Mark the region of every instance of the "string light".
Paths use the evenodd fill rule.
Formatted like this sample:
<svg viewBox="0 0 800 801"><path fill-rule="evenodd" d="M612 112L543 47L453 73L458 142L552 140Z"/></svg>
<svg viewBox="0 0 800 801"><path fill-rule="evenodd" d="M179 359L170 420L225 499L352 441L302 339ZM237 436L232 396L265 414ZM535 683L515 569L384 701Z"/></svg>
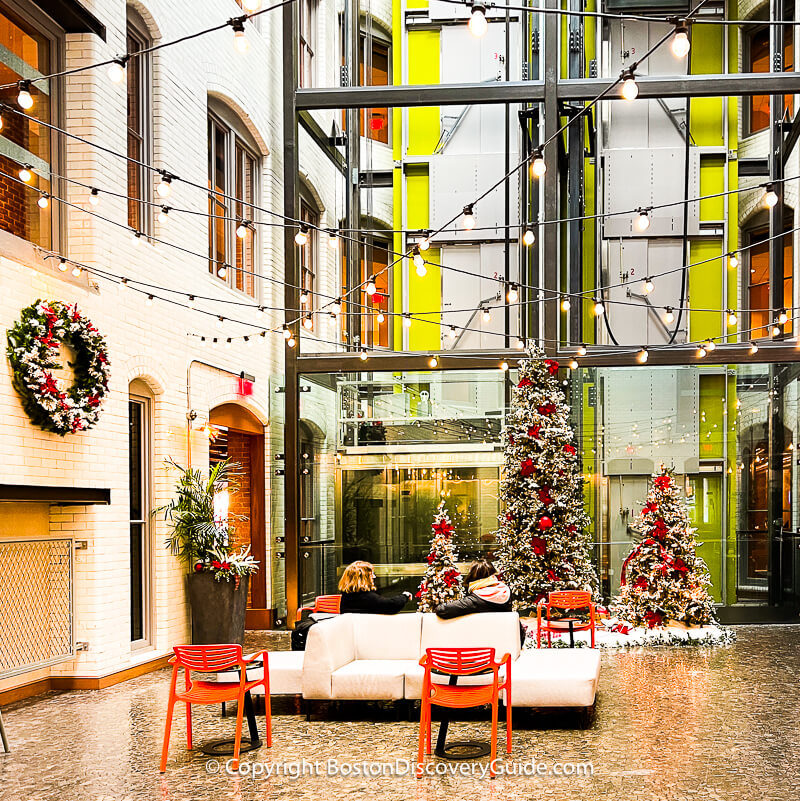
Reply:
<svg viewBox="0 0 800 801"><path fill-rule="evenodd" d="M519 337L518 337L515 342L515 347L520 350L524 349L525 347L525 343L523 339Z"/></svg>
<svg viewBox="0 0 800 801"><path fill-rule="evenodd" d="M676 22L674 34L671 44L671 49L676 58L684 58L688 55L691 46L688 34L689 30L687 22L684 18Z"/></svg>
<svg viewBox="0 0 800 801"><path fill-rule="evenodd" d="M667 306L665 309L664 320L667 325L674 323L675 318L672 307Z"/></svg>
<svg viewBox="0 0 800 801"><path fill-rule="evenodd" d="M518 287L516 283L510 283L507 294L507 299L509 303L514 303L518 300L519 296Z"/></svg>
<svg viewBox="0 0 800 801"><path fill-rule="evenodd" d="M570 301L568 297L564 297L561 302L561 307L562 311L567 312L571 309L571 305Z"/></svg>
<svg viewBox="0 0 800 801"><path fill-rule="evenodd" d="M757 353L759 348L758 344L754 341L750 341L749 354L753 355Z"/></svg>
<svg viewBox="0 0 800 801"><path fill-rule="evenodd" d="M733 326L737 325L738 317L734 311L729 309L726 313L727 313L727 322L729 326Z"/></svg>
<svg viewBox="0 0 800 801"><path fill-rule="evenodd" d="M19 169L18 174L21 181L25 183L29 183L33 177L32 166L29 164L25 164Z"/></svg>
<svg viewBox="0 0 800 801"><path fill-rule="evenodd" d="M170 196L172 189L171 183L173 178L171 174L165 171L162 171L160 180L156 187L156 191L158 196L165 199Z"/></svg>
<svg viewBox="0 0 800 801"><path fill-rule="evenodd" d="M531 166L531 173L533 177L539 179L546 173L547 167L545 160L544 161L543 149L540 147L534 151Z"/></svg>
<svg viewBox="0 0 800 801"><path fill-rule="evenodd" d="M383 312L382 311L377 314L376 319L379 324L381 324L385 322L385 316Z"/></svg>
<svg viewBox="0 0 800 801"><path fill-rule="evenodd" d="M654 290L654 283L651 277L646 277L643 283L643 290L645 294L651 294Z"/></svg>
<svg viewBox="0 0 800 801"><path fill-rule="evenodd" d="M42 209L46 209L49 205L49 194L43 192L37 200L37 205Z"/></svg>
<svg viewBox="0 0 800 801"><path fill-rule="evenodd" d="M439 363L438 358L434 355L432 355L429 360L428 363L431 368L435 368L437 367Z"/></svg>
<svg viewBox="0 0 800 801"><path fill-rule="evenodd" d="M313 319L311 314L307 314L303 320L303 327L308 330L313 330Z"/></svg>
<svg viewBox="0 0 800 801"><path fill-rule="evenodd" d="M340 297L335 299L335 300L331 306L331 311L334 316L339 315L342 310L342 298Z"/></svg>
<svg viewBox="0 0 800 801"><path fill-rule="evenodd" d="M116 84L122 83L126 76L126 67L128 56L120 56L115 58L109 66L107 72L109 79Z"/></svg>
<svg viewBox="0 0 800 801"><path fill-rule="evenodd" d="M578 348L576 353L580 356L585 356L587 353L587 345L583 342Z"/></svg>
<svg viewBox="0 0 800 801"><path fill-rule="evenodd" d="M577 370L579 367L579 363L574 359L573 359L569 362L569 366L570 370Z"/></svg>
<svg viewBox="0 0 800 801"><path fill-rule="evenodd" d="M535 234L533 230L527 227L524 231L522 238L522 241L525 246L529 246L535 243Z"/></svg>
<svg viewBox="0 0 800 801"><path fill-rule="evenodd" d="M98 188L91 188L90 193L88 199L89 204L95 208L99 205L100 201L100 196Z"/></svg>
<svg viewBox="0 0 800 801"><path fill-rule="evenodd" d="M594 299L594 303L593 312L595 316L599 316L603 315L605 310L604 305L602 301L598 299Z"/></svg>
<svg viewBox="0 0 800 801"><path fill-rule="evenodd" d="M308 242L309 238L309 227L306 223L301 223L298 231L295 235L294 239L297 245L301 246L305 246Z"/></svg>
<svg viewBox="0 0 800 801"><path fill-rule="evenodd" d="M366 294L371 297L376 293L377 289L375 282L375 276L373 273L369 278L367 283L365 289Z"/></svg>
<svg viewBox="0 0 800 801"><path fill-rule="evenodd" d="M621 91L622 97L628 101L633 101L638 97L639 91L637 83L636 85L635 75L633 69L628 68L622 72L620 78L622 81L622 89Z"/></svg>
<svg viewBox="0 0 800 801"><path fill-rule="evenodd" d="M777 337L781 335L781 329L776 323L772 328L771 335L772 333L772 337Z"/></svg>
<svg viewBox="0 0 800 801"><path fill-rule="evenodd" d="M786 308L782 308L779 313L778 318L778 323L781 325L785 325L788 320L788 316Z"/></svg>
<svg viewBox="0 0 800 801"><path fill-rule="evenodd" d="M365 361L366 361L368 357L368 353L366 348L362 348L359 355L360 360Z"/></svg>
<svg viewBox="0 0 800 801"><path fill-rule="evenodd" d="M329 236L328 243L330 248L334 250L338 248L339 238L337 234L334 230L329 230Z"/></svg>
<svg viewBox="0 0 800 801"><path fill-rule="evenodd" d="M303 289L299 296L299 300L300 304L304 306L308 304L310 297L308 290Z"/></svg>
<svg viewBox="0 0 800 801"><path fill-rule="evenodd" d="M237 238L244 239L248 234L251 229L251 220L242 219L238 224L235 231ZM295 237L296 242L298 237Z"/></svg>
<svg viewBox="0 0 800 801"><path fill-rule="evenodd" d="M201 347L205 347L206 343L206 338L205 336L201 336L199 341Z"/></svg>
<svg viewBox="0 0 800 801"><path fill-rule="evenodd" d="M729 257L729 269L736 269L739 265L739 260L736 253L731 253Z"/></svg>
<svg viewBox="0 0 800 801"><path fill-rule="evenodd" d="M72 276L76 278L80 276L82 271L81 267L77 264L75 264L72 269L71 272Z"/></svg>
<svg viewBox="0 0 800 801"><path fill-rule="evenodd" d="M463 208L463 218L462 222L465 230L470 231L475 228L476 221L472 204L469 204Z"/></svg>
<svg viewBox="0 0 800 801"><path fill-rule="evenodd" d="M420 252L418 245L414 245L412 260L415 266L417 276L424 277L427 273L427 269L425 261Z"/></svg>
<svg viewBox="0 0 800 801"><path fill-rule="evenodd" d="M328 314L328 321L330 325L336 325L338 320L337 315L332 312Z"/></svg>
<svg viewBox="0 0 800 801"><path fill-rule="evenodd" d="M66 272L68 268L67 260L62 256L59 261L58 269L62 272ZM123 283L127 283L125 279L123 279Z"/></svg>
<svg viewBox="0 0 800 801"><path fill-rule="evenodd" d="M647 347L642 347L637 354L637 361L641 364L646 363L649 357L649 353Z"/></svg>
<svg viewBox="0 0 800 801"><path fill-rule="evenodd" d="M500 362L499 369L502 371L508 371L509 367L509 365L507 361L504 360Z"/></svg>
<svg viewBox="0 0 800 801"><path fill-rule="evenodd" d="M763 197L763 202L768 208L772 208L777 204L779 199L775 183L768 183L765 187L765 193Z"/></svg>
<svg viewBox="0 0 800 801"><path fill-rule="evenodd" d="M230 337L226 339L225 347L226 349L230 349L231 347L232 340Z"/></svg>
<svg viewBox="0 0 800 801"><path fill-rule="evenodd" d="M228 266L225 264L223 264L218 266L217 270L217 274L220 279L225 279L227 275Z"/></svg>
<svg viewBox="0 0 800 801"><path fill-rule="evenodd" d="M707 355L707 351L705 346L702 345L697 348L696 352L696 356L699 358L705 358Z"/></svg>
<svg viewBox="0 0 800 801"><path fill-rule="evenodd" d="M482 313L482 318L483 322L487 323L491 321L491 310L487 307L481 307Z"/></svg>
<svg viewBox="0 0 800 801"><path fill-rule="evenodd" d="M429 235L427 235L417 243L420 251L427 251L430 247L430 240Z"/></svg>
<svg viewBox="0 0 800 801"><path fill-rule="evenodd" d="M642 232L648 229L650 225L650 220L648 210L640 207L637 211L637 216L635 222L636 229L641 232Z"/></svg>
<svg viewBox="0 0 800 801"><path fill-rule="evenodd" d="M450 324L448 331L448 336L451 340L455 339L456 335L456 330L455 326L451 325Z"/></svg>
<svg viewBox="0 0 800 801"><path fill-rule="evenodd" d="M134 229L132 232L132 243L135 247L139 245L142 237L142 232Z"/></svg>
<svg viewBox="0 0 800 801"><path fill-rule="evenodd" d="M212 337L211 344L212 348L216 348L218 343L218 340L215 336L213 339Z"/></svg>
<svg viewBox="0 0 800 801"><path fill-rule="evenodd" d="M157 219L162 224L167 222L169 213L171 210L169 206L164 205L160 207Z"/></svg>
<svg viewBox="0 0 800 801"><path fill-rule="evenodd" d="M410 314L404 312L403 317L403 324L406 328L410 328L412 321Z"/></svg>
<svg viewBox="0 0 800 801"><path fill-rule="evenodd" d="M282 334L284 338L284 339L288 341L292 336L291 332L287 325L283 323L282 330Z"/></svg>
<svg viewBox="0 0 800 801"><path fill-rule="evenodd" d="M220 315L221 316L218 316L215 324L216 324L217 329L221 329L223 326L224 321L224 317Z"/></svg>
<svg viewBox="0 0 800 801"><path fill-rule="evenodd" d="M243 338L243 340L246 345L246 346L251 347L253 344L253 340L251 340L249 336L245 335Z"/></svg>
<svg viewBox="0 0 800 801"><path fill-rule="evenodd" d="M31 84L30 80L22 80L17 83L18 89L17 102L20 107L26 111L31 109L34 104L33 98L30 92Z"/></svg>
<svg viewBox="0 0 800 801"><path fill-rule="evenodd" d="M716 342L712 339L707 339L704 345L705 349L709 352L710 352L714 351L716 347Z"/></svg>
<svg viewBox="0 0 800 801"><path fill-rule="evenodd" d="M485 35L488 29L488 22L485 15L486 9L485 5L481 3L473 3L471 9L471 15L468 23L468 27L473 36L479 38Z"/></svg>
<svg viewBox="0 0 800 801"><path fill-rule="evenodd" d="M256 319L261 319L263 315L264 311L263 307L259 305L256 309L254 314Z"/></svg>
<svg viewBox="0 0 800 801"><path fill-rule="evenodd" d="M152 306L154 298L153 295L148 295L146 299L146 305L148 306Z"/></svg>
<svg viewBox="0 0 800 801"><path fill-rule="evenodd" d="M255 12L259 10L261 6L261 0L243 0L242 6L244 10L251 13Z"/></svg>
<svg viewBox="0 0 800 801"><path fill-rule="evenodd" d="M229 21L234 33L233 41L234 47L238 52L244 54L249 50L250 43L246 36L244 26L244 18L235 18Z"/></svg>

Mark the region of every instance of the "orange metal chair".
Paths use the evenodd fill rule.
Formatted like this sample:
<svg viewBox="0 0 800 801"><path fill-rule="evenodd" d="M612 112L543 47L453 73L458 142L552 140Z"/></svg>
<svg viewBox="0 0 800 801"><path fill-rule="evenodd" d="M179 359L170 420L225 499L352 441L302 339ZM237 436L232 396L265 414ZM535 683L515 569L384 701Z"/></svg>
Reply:
<svg viewBox="0 0 800 801"><path fill-rule="evenodd" d="M308 606L300 607L297 611L296 618L296 622L300 622L303 611L316 612L320 612L336 614L340 614L341 595L323 595L315 597L315 602L313 606Z"/></svg>
<svg viewBox="0 0 800 801"><path fill-rule="evenodd" d="M591 630L591 648L595 647L595 608L590 591L563 590L550 593L546 603L543 598L537 606L537 647L542 648L542 633L546 634L548 647L552 646L552 632L564 633L564 623L571 624L571 632L587 630ZM589 621L584 623L582 618L573 617L559 618L557 625L551 620L550 613L553 608L564 610L584 609L589 608ZM544 608L546 615L545 620L542 619L542 612Z"/></svg>
<svg viewBox="0 0 800 801"><path fill-rule="evenodd" d="M418 756L417 779L422 777L423 753L431 754L431 705L436 705L451 708L465 708L490 704L492 709L492 723L490 765L490 776L494 778L497 746L498 711L500 691L505 690L506 720L506 751L511 754L512 746L511 689L511 657L507 652L499 662L495 662L495 648L428 648L419 663L425 670L421 706ZM491 672L491 683L478 685L443 685L432 682L432 671L453 676L467 676ZM505 677L501 680L499 670L505 665Z"/></svg>
<svg viewBox="0 0 800 801"><path fill-rule="evenodd" d="M244 659L240 644L225 644L221 645L187 645L174 647L175 656L169 660L173 667L164 739L160 767L161 772L165 771L168 754L174 707L177 702L184 702L186 706L187 738L188 749L192 750L191 704L215 704L234 700L238 701L233 760L233 768L238 770L245 693L257 686L263 685L265 692L266 724L266 745L271 748L272 742L268 658L268 652L262 651ZM238 668L240 673L240 682L224 682L193 680L190 672L215 673L222 672ZM263 664L263 678L247 681L247 666L260 659ZM183 668L185 687L183 691L177 691L178 675Z"/></svg>

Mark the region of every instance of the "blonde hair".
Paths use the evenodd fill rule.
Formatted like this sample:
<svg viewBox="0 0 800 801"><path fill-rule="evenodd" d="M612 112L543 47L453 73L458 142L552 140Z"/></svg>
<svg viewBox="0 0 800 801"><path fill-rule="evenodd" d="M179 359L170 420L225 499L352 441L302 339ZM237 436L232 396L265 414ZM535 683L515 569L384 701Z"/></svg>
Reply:
<svg viewBox="0 0 800 801"><path fill-rule="evenodd" d="M375 590L373 567L371 563L359 560L352 563L345 568L338 585L338 589L343 593L348 593Z"/></svg>

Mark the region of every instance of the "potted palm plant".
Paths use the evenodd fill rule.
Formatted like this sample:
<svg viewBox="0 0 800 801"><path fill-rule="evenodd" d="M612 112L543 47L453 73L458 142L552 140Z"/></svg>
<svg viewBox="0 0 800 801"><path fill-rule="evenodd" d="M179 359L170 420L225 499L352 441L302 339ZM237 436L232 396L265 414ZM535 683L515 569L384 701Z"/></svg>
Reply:
<svg viewBox="0 0 800 801"><path fill-rule="evenodd" d="M229 547L235 523L248 518L230 513L223 519L215 513L215 498L222 492L235 493L238 489L238 464L227 459L214 464L206 478L200 471L182 467L172 460L167 462L180 473L176 485L176 495L169 503L154 510L154 514L162 512L172 528L165 545L191 567L187 582L192 619L192 640L194 644L243 643L249 576L258 569L258 562L251 556L249 546L233 553Z"/></svg>

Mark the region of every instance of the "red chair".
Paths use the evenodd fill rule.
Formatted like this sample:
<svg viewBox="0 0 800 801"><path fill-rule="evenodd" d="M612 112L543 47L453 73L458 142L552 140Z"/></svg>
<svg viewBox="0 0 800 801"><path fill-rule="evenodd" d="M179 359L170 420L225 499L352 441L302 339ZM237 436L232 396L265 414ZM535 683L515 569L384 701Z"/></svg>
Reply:
<svg viewBox="0 0 800 801"><path fill-rule="evenodd" d="M507 652L499 662L495 662L495 648L428 648L419 663L425 670L421 706L418 757L417 778L422 777L423 753L431 755L431 705L436 705L451 708L464 708L492 704L492 719L490 776L494 779L497 744L498 712L500 690L505 690L506 720L506 751L511 754L512 746L511 694L511 657ZM491 672L491 683L478 685L443 685L432 682L432 671L453 676L467 676ZM499 672L504 664L506 669L505 677L501 680Z"/></svg>
<svg viewBox="0 0 800 801"><path fill-rule="evenodd" d="M564 590L550 593L546 603L543 598L537 606L537 647L541 648L542 634L546 632L548 647L552 646L552 632L562 633L568 629L571 633L576 631L591 630L591 648L595 647L595 608L590 591ZM561 617L551 622L551 609L567 610L582 609L589 609L589 618L587 623L583 618L575 617ZM546 613L545 621L541 620L543 608Z"/></svg>
<svg viewBox="0 0 800 801"><path fill-rule="evenodd" d="M191 704L216 704L234 700L238 701L233 760L233 768L238 770L245 693L257 686L263 685L265 693L266 721L266 741L269 748L272 744L271 719L268 661L268 653L264 651L255 654L248 658L243 657L241 644L226 644L222 645L187 645L174 647L175 656L169 660L173 667L160 769L163 773L166 768L174 707L177 702L186 703L187 743L188 749L192 750ZM193 680L190 672L215 673L222 672L238 668L241 677L239 682L219 682ZM263 664L263 678L247 681L247 666L260 659ZM185 690L177 691L178 675L181 667L184 671Z"/></svg>
<svg viewBox="0 0 800 801"><path fill-rule="evenodd" d="M316 597L314 605L301 607L297 611L296 618L296 622L300 621L304 611L336 614L340 614L341 595L323 595Z"/></svg>

